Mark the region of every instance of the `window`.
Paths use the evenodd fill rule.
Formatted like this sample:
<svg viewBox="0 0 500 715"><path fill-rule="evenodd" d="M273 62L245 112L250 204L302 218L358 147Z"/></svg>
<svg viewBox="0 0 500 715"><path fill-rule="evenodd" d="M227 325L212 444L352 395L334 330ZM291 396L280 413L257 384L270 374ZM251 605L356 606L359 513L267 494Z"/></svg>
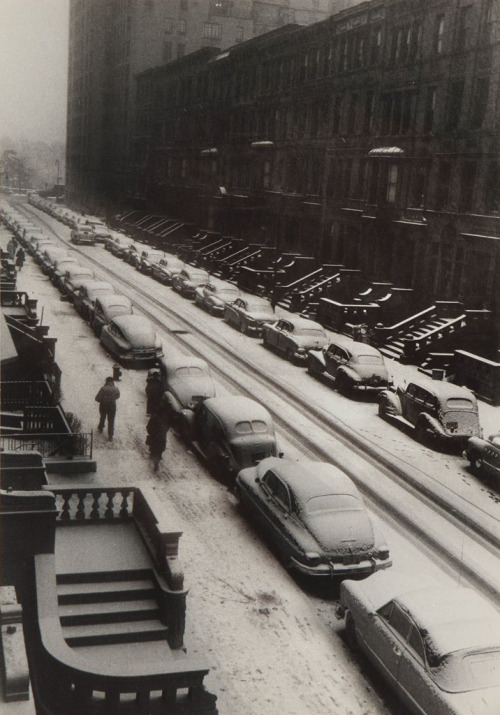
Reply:
<svg viewBox="0 0 500 715"><path fill-rule="evenodd" d="M339 134L341 126L342 110L343 96L340 95L335 97L334 102L333 108L332 125L332 135Z"/></svg>
<svg viewBox="0 0 500 715"><path fill-rule="evenodd" d="M388 168L387 179L386 201L389 203L395 203L396 199L397 186L398 176L398 168L396 164L391 164Z"/></svg>
<svg viewBox="0 0 500 715"><path fill-rule="evenodd" d="M363 133L370 133L373 113L374 95L374 91L367 91L365 99L365 103L363 123Z"/></svg>
<svg viewBox="0 0 500 715"><path fill-rule="evenodd" d="M380 62L381 56L382 34L381 28L377 28L374 33L371 40L371 45L370 60L371 64L376 64Z"/></svg>
<svg viewBox="0 0 500 715"><path fill-rule="evenodd" d="M411 629L408 639L408 643L409 645L422 661L425 661L425 651L423 643L422 638L417 628L414 625Z"/></svg>
<svg viewBox="0 0 500 715"><path fill-rule="evenodd" d="M443 40L445 21L445 15L441 14L436 17L436 24L435 35L434 48L436 54L441 54L443 50Z"/></svg>
<svg viewBox="0 0 500 715"><path fill-rule="evenodd" d="M436 209L442 209L446 207L449 200L449 196L451 176L451 163L447 161L441 161L439 165L437 180L437 184L435 193L436 199Z"/></svg>
<svg viewBox="0 0 500 715"><path fill-rule="evenodd" d="M356 115L358 95L356 94L352 94L350 100L348 116L348 125L347 130L349 134L354 134L356 131Z"/></svg>
<svg viewBox="0 0 500 715"><path fill-rule="evenodd" d="M453 79L450 84L448 96L447 117L447 121L446 126L447 130L453 130L457 128L459 124L463 98L464 88L464 78Z"/></svg>
<svg viewBox="0 0 500 715"><path fill-rule="evenodd" d="M425 106L424 125L423 129L424 133L432 133L434 126L434 116L436 104L436 87L432 86L427 88L425 102Z"/></svg>
<svg viewBox="0 0 500 715"><path fill-rule="evenodd" d="M474 203L474 193L477 167L475 162L465 162L462 168L461 175L461 182L459 206L458 207L459 212L469 212L472 210Z"/></svg>
<svg viewBox="0 0 500 715"><path fill-rule="evenodd" d="M204 23L203 32L203 37L207 39L221 39L221 25L214 23Z"/></svg>
<svg viewBox="0 0 500 715"><path fill-rule="evenodd" d="M237 26L236 29L236 42L242 42L244 39L244 27L242 26Z"/></svg>
<svg viewBox="0 0 500 715"><path fill-rule="evenodd" d="M186 34L186 20L182 19L178 21L178 33L181 34Z"/></svg>
<svg viewBox="0 0 500 715"><path fill-rule="evenodd" d="M458 11L458 16L454 47L455 51L461 51L470 47L471 18L472 12L472 5L461 7Z"/></svg>
<svg viewBox="0 0 500 715"><path fill-rule="evenodd" d="M490 162L487 166L484 192L484 207L486 212L500 212L500 193L499 189L500 183L500 162Z"/></svg>
<svg viewBox="0 0 500 715"><path fill-rule="evenodd" d="M480 128L483 124L486 115L489 90L489 78L487 77L476 78L474 94L474 100L472 104L471 126L474 128Z"/></svg>

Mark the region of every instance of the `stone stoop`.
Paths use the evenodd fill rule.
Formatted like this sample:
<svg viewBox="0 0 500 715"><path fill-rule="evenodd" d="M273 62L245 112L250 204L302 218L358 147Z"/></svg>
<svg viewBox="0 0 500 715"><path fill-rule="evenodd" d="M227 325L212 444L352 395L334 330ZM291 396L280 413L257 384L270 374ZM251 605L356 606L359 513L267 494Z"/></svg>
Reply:
<svg viewBox="0 0 500 715"><path fill-rule="evenodd" d="M166 640L168 629L160 619L160 610L156 595L156 590L150 571L137 569L131 571L59 574L57 578L57 589L60 620L64 639L70 647Z"/></svg>

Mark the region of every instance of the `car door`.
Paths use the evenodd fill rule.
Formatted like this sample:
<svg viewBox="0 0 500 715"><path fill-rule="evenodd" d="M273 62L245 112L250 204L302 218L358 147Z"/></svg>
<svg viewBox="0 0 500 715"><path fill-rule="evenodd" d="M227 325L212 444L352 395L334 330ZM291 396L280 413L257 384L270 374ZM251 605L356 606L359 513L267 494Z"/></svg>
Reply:
<svg viewBox="0 0 500 715"><path fill-rule="evenodd" d="M377 668L381 671L391 687L399 689L397 684L399 664L403 651L406 646L406 639L413 624L406 613L392 600L364 622L360 637L370 658Z"/></svg>
<svg viewBox="0 0 500 715"><path fill-rule="evenodd" d="M268 343L276 348L279 348L280 338L284 321L279 319L276 323L270 324L265 328L266 332L266 339Z"/></svg>
<svg viewBox="0 0 500 715"><path fill-rule="evenodd" d="M262 478L259 487L256 492L254 502L257 517L258 517L267 533L271 535L274 541L281 540L280 534L282 518L280 516L280 508L277 503L276 495L283 491L281 485L281 481L272 470L268 470Z"/></svg>
<svg viewBox="0 0 500 715"><path fill-rule="evenodd" d="M338 348L335 344L330 344L328 348L324 351L324 355L326 370L329 374L335 377L339 362L337 358L337 352Z"/></svg>
<svg viewBox="0 0 500 715"><path fill-rule="evenodd" d="M94 308L94 312L93 323L95 331L100 331L105 322L104 312L101 304L99 300L96 300Z"/></svg>
<svg viewBox="0 0 500 715"><path fill-rule="evenodd" d="M293 339L294 327L289 321L282 320L278 321L277 342L276 346L281 352L285 353L289 350L295 351L296 344Z"/></svg>
<svg viewBox="0 0 500 715"><path fill-rule="evenodd" d="M238 323L241 319L246 311L246 303L242 299L238 299L233 305L234 306L229 306L229 312L230 322L234 323Z"/></svg>
<svg viewBox="0 0 500 715"><path fill-rule="evenodd" d="M416 626L413 624L406 639L406 648L402 650L398 671L398 681L401 697L413 711L427 715L441 715L444 711L445 704L443 701L442 692L431 678L426 659L425 646L421 634Z"/></svg>

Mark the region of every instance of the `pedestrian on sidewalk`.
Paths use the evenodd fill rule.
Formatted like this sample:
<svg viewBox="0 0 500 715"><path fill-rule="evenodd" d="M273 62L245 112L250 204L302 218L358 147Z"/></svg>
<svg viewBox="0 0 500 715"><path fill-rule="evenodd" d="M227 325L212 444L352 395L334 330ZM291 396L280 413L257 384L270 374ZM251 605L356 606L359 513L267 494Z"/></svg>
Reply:
<svg viewBox="0 0 500 715"><path fill-rule="evenodd" d="M146 387L145 389L147 397L147 402L146 411L147 415L151 415L160 408L161 403L164 392L164 386L162 376L159 368L151 368L148 373Z"/></svg>
<svg viewBox="0 0 500 715"><path fill-rule="evenodd" d="M107 377L104 384L97 393L95 399L99 404L100 422L99 420L98 431L102 433L105 425L106 419L108 420L108 437L109 441L113 441L114 430L114 426L116 411L116 402L120 395L120 391L115 385L112 377Z"/></svg>
<svg viewBox="0 0 500 715"><path fill-rule="evenodd" d="M17 253L16 258L16 266L19 271L22 269L24 263L25 257L25 253L22 247L20 247Z"/></svg>
<svg viewBox="0 0 500 715"><path fill-rule="evenodd" d="M157 471L164 451L166 447L167 439L167 435L170 425L168 420L168 416L165 409L158 408L151 416L146 426L147 434L146 443L149 447L150 453L154 466L154 471Z"/></svg>

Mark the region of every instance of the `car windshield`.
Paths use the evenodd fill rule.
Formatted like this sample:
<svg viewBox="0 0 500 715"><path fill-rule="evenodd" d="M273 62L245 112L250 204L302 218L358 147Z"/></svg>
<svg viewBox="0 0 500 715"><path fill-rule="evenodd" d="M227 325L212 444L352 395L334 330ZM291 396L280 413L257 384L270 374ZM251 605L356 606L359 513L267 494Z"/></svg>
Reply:
<svg viewBox="0 0 500 715"><path fill-rule="evenodd" d="M176 369L175 373L177 377L198 376L203 374L203 370L199 367L195 366L183 366L185 367L180 367Z"/></svg>
<svg viewBox="0 0 500 715"><path fill-rule="evenodd" d="M260 304L256 303L257 304L250 304L247 306L247 310L251 312L253 311L256 312L268 312L272 314L272 311L268 305L264 304Z"/></svg>
<svg viewBox="0 0 500 715"><path fill-rule="evenodd" d="M296 329L296 334L304 336L323 337L324 335L323 331L318 329L310 328L302 328L297 330Z"/></svg>
<svg viewBox="0 0 500 715"><path fill-rule="evenodd" d="M450 409L472 409L474 406L472 401L466 398L448 398L447 401L447 407Z"/></svg>
<svg viewBox="0 0 500 715"><path fill-rule="evenodd" d="M357 357L357 361L362 364L382 364L383 360L381 356L373 355L358 355Z"/></svg>
<svg viewBox="0 0 500 715"><path fill-rule="evenodd" d="M264 421L258 420L251 421L241 421L237 423L235 428L236 432L240 434L259 433L266 433L268 430L267 425Z"/></svg>
<svg viewBox="0 0 500 715"><path fill-rule="evenodd" d="M88 296L89 294L89 298L93 299L97 296L111 292L110 288L100 288L98 289L94 289L90 291L89 290Z"/></svg>
<svg viewBox="0 0 500 715"><path fill-rule="evenodd" d="M307 502L307 512L311 514L338 511L351 511L362 510L362 507L359 501L355 496L346 494L328 494L310 498Z"/></svg>
<svg viewBox="0 0 500 715"><path fill-rule="evenodd" d="M236 290L229 288L222 288L217 291L217 292L222 295L226 296L229 295L234 296L238 296L239 292Z"/></svg>
<svg viewBox="0 0 500 715"><path fill-rule="evenodd" d="M122 315L128 314L130 313L130 309L126 306L122 305L112 305L108 307L108 313L112 318Z"/></svg>
<svg viewBox="0 0 500 715"><path fill-rule="evenodd" d="M489 650L487 651L469 652L459 651L445 656L432 670L434 677L444 690L451 692L465 692L500 686L500 650Z"/></svg>

